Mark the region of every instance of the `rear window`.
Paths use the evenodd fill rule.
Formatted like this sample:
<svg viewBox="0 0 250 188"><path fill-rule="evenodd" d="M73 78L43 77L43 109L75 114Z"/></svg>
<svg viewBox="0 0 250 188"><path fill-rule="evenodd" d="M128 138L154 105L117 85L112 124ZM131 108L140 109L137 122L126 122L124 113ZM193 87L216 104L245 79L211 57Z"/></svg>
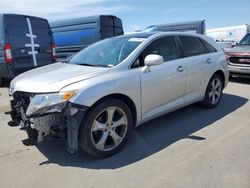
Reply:
<svg viewBox="0 0 250 188"><path fill-rule="evenodd" d="M183 52L185 57L193 56L202 54L206 53L204 46L200 40L200 39L196 37L186 36L181 36L178 38L180 38L182 45Z"/></svg>
<svg viewBox="0 0 250 188"><path fill-rule="evenodd" d="M30 42L28 41L30 41L28 37L26 37L26 34L29 33L29 32L26 19L24 16L5 16L4 19L5 27L5 31L7 31L9 39L10 44L11 42L12 47L23 47L24 45L25 44Z"/></svg>
<svg viewBox="0 0 250 188"><path fill-rule="evenodd" d="M96 37L96 29L90 28L92 29L84 29L80 30L68 31L57 32L53 33L54 39L56 46L64 46L81 45L87 45L91 44L97 40Z"/></svg>
<svg viewBox="0 0 250 188"><path fill-rule="evenodd" d="M25 16L5 16L4 19L5 24L5 28L8 33L9 39L12 46L17 47L22 47L26 44L30 44L30 37L26 36L30 33L27 21ZM50 46L50 40L51 40L49 32L50 32L49 26L47 20L34 18L30 17L30 21L33 35L35 35L34 42L35 43L39 44L40 47L46 47Z"/></svg>

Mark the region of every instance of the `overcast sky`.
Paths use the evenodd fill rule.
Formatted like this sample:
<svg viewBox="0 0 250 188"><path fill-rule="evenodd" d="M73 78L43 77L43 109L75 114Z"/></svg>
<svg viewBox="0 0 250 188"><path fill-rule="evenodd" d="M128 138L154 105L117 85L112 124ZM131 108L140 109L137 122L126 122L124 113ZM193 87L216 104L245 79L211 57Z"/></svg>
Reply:
<svg viewBox="0 0 250 188"><path fill-rule="evenodd" d="M184 21L201 20L206 19L207 28L210 28L245 24L250 24L250 0L170 0L149 0L151 1L143 0L129 0L125 1L119 0L0 0L0 13L15 13L38 16L46 18L50 21L100 14L110 14L118 16L122 19L125 31L133 31L138 29L142 29L150 25L162 23L170 23Z"/></svg>

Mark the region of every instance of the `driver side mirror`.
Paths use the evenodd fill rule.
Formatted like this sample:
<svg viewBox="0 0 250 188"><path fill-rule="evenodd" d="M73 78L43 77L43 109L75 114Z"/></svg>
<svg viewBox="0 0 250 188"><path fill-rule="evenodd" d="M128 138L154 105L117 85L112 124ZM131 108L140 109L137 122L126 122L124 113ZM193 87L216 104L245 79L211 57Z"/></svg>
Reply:
<svg viewBox="0 0 250 188"><path fill-rule="evenodd" d="M145 66L146 66L148 67L162 64L164 61L163 57L159 55L155 54L149 54L151 55L147 55L144 61Z"/></svg>
<svg viewBox="0 0 250 188"><path fill-rule="evenodd" d="M155 54L149 54L151 55L147 55L144 61L145 66L142 68L142 72L147 73L145 72L150 72L150 67L153 66L162 64L164 61L163 57L159 55Z"/></svg>

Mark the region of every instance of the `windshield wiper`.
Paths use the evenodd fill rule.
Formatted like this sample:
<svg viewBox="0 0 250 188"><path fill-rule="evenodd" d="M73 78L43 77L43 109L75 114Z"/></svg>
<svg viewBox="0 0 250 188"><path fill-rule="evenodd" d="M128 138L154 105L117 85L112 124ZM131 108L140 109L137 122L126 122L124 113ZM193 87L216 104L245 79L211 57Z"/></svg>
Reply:
<svg viewBox="0 0 250 188"><path fill-rule="evenodd" d="M82 63L78 65L89 66L96 67L96 65L86 63Z"/></svg>
<svg viewBox="0 0 250 188"><path fill-rule="evenodd" d="M109 67L107 65L101 64L92 64L84 63L82 63L78 65L81 65L94 67Z"/></svg>

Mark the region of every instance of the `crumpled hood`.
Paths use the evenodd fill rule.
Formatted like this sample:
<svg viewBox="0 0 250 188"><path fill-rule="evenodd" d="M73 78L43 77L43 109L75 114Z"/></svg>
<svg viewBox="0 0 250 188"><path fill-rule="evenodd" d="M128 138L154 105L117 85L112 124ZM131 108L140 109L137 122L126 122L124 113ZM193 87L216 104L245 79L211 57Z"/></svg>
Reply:
<svg viewBox="0 0 250 188"><path fill-rule="evenodd" d="M93 67L78 65L63 63L56 63L49 65L31 70L20 75L13 79L10 86L10 94L12 94L16 91L20 91L34 93L39 93L58 92L64 87L73 83L74 83L91 78L107 73L109 70L109 68L97 67Z"/></svg>
<svg viewBox="0 0 250 188"><path fill-rule="evenodd" d="M233 48L227 50L227 53L249 53L250 55L250 46L248 45L243 45L241 46L237 46Z"/></svg>

